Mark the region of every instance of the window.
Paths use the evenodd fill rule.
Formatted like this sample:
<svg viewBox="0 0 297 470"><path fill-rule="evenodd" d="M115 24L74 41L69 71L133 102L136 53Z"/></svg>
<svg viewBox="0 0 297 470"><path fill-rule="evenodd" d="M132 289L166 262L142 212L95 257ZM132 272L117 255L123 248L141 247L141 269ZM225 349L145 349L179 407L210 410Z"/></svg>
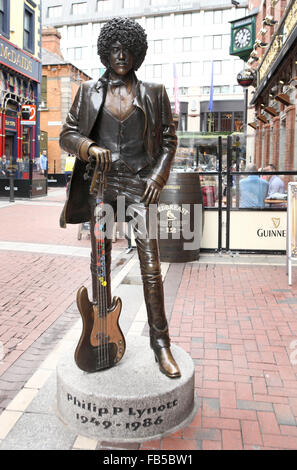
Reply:
<svg viewBox="0 0 297 470"><path fill-rule="evenodd" d="M108 11L111 10L112 4L112 0L97 0L97 11L102 12Z"/></svg>
<svg viewBox="0 0 297 470"><path fill-rule="evenodd" d="M24 159L28 158L29 160L30 158L31 153L30 136L30 129L31 128L23 126L22 143L22 154Z"/></svg>
<svg viewBox="0 0 297 470"><path fill-rule="evenodd" d="M218 35L213 37L213 48L216 49L221 49L222 47L222 36L220 35Z"/></svg>
<svg viewBox="0 0 297 470"><path fill-rule="evenodd" d="M47 107L47 76L42 76L41 87L41 94L40 101L42 109Z"/></svg>
<svg viewBox="0 0 297 470"><path fill-rule="evenodd" d="M76 16L82 15L86 13L87 11L87 4L86 2L83 2L79 3L73 3L72 6L72 14Z"/></svg>
<svg viewBox="0 0 297 470"><path fill-rule="evenodd" d="M191 74L191 63L189 62L185 63L183 63L182 66L182 74L185 78L185 76L190 76Z"/></svg>
<svg viewBox="0 0 297 470"><path fill-rule="evenodd" d="M77 47L73 48L68 48L67 50L67 54L69 59L78 60L82 59L84 53L87 48L85 47Z"/></svg>
<svg viewBox="0 0 297 470"><path fill-rule="evenodd" d="M222 63L222 72L225 76L226 73L226 75L230 74L230 72L232 69L232 62L229 60L224 60L220 63Z"/></svg>
<svg viewBox="0 0 297 470"><path fill-rule="evenodd" d="M244 113L242 112L234 112L234 131L237 132L241 132L243 131L243 127Z"/></svg>
<svg viewBox="0 0 297 470"><path fill-rule="evenodd" d="M200 126L202 132L214 132L219 130L219 113L214 112L216 113L201 113L201 117ZM204 158L201 162L201 164L204 160Z"/></svg>
<svg viewBox="0 0 297 470"><path fill-rule="evenodd" d="M179 87L179 95L183 96L187 96L188 94L188 87Z"/></svg>
<svg viewBox="0 0 297 470"><path fill-rule="evenodd" d="M184 27L188 27L192 26L192 14L190 13L185 13L187 14L183 14L183 25Z"/></svg>
<svg viewBox="0 0 297 470"><path fill-rule="evenodd" d="M178 14L174 16L174 20L176 28L180 28L183 27L183 16L182 14Z"/></svg>
<svg viewBox="0 0 297 470"><path fill-rule="evenodd" d="M230 35L223 35L222 38L222 48L225 50L229 50L230 44Z"/></svg>
<svg viewBox="0 0 297 470"><path fill-rule="evenodd" d="M154 78L161 78L162 76L162 65L160 64L156 64L158 65L154 65Z"/></svg>
<svg viewBox="0 0 297 470"><path fill-rule="evenodd" d="M183 38L183 50L184 52L191 51L192 49L192 41L191 39L193 38Z"/></svg>
<svg viewBox="0 0 297 470"><path fill-rule="evenodd" d="M48 7L48 12L47 14L48 18L54 18L61 17L63 12L62 5L57 5L59 6Z"/></svg>
<svg viewBox="0 0 297 470"><path fill-rule="evenodd" d="M155 17L155 27L156 31L158 29L162 29L163 27L163 17L161 16L157 16L159 17Z"/></svg>
<svg viewBox="0 0 297 470"><path fill-rule="evenodd" d="M217 35L213 36L204 36L204 48L207 49L221 49L222 47L222 36L220 35Z"/></svg>
<svg viewBox="0 0 297 470"><path fill-rule="evenodd" d="M73 26L68 26L68 37L69 39L74 38L80 38L86 36L88 33L88 25L75 25Z"/></svg>
<svg viewBox="0 0 297 470"><path fill-rule="evenodd" d="M215 12L211 11L205 11L204 14L204 23L207 24L213 24L213 13Z"/></svg>
<svg viewBox="0 0 297 470"><path fill-rule="evenodd" d="M233 93L241 93L243 92L243 88L239 85L234 85L233 88Z"/></svg>
<svg viewBox="0 0 297 470"><path fill-rule="evenodd" d="M222 24L222 10L218 10L213 12L214 14L213 18L214 22L214 24Z"/></svg>
<svg viewBox="0 0 297 470"><path fill-rule="evenodd" d="M159 54L163 52L162 44L162 40L158 40L154 41L154 52L155 54Z"/></svg>
<svg viewBox="0 0 297 470"><path fill-rule="evenodd" d="M213 36L207 35L208 36L204 36L203 41L204 45L204 49L212 49L213 47Z"/></svg>
<svg viewBox="0 0 297 470"><path fill-rule="evenodd" d="M212 62L210 61L204 61L203 64L203 74L205 75L209 75L210 77L212 70ZM213 64L213 70L215 75L217 74L221 74L222 72L222 61L214 61Z"/></svg>
<svg viewBox="0 0 297 470"><path fill-rule="evenodd" d="M222 85L224 86L214 86L214 94L227 94L229 93L229 89L230 89L229 85L224 85L226 86Z"/></svg>
<svg viewBox="0 0 297 470"><path fill-rule="evenodd" d="M145 68L145 78L148 79L153 79L157 78L158 79L162 77L162 65L160 64L155 64L153 65L146 65Z"/></svg>
<svg viewBox="0 0 297 470"><path fill-rule="evenodd" d="M228 85L224 85L226 86L221 86L221 92L222 94L226 94L230 93L230 86Z"/></svg>
<svg viewBox="0 0 297 470"><path fill-rule="evenodd" d="M140 6L140 0L123 0L123 8L126 9L131 8L135 8Z"/></svg>
<svg viewBox="0 0 297 470"><path fill-rule="evenodd" d="M226 132L231 132L232 130L232 112L228 113L221 113L221 131Z"/></svg>
<svg viewBox="0 0 297 470"><path fill-rule="evenodd" d="M0 33L7 37L9 37L10 29L9 21L10 15L9 11L10 5L10 1L8 0L0 0Z"/></svg>
<svg viewBox="0 0 297 470"><path fill-rule="evenodd" d="M195 51L200 50L201 45L201 41L200 37L192 37L192 50Z"/></svg>
<svg viewBox="0 0 297 470"><path fill-rule="evenodd" d="M24 24L23 41L23 45L24 49L32 53L34 53L34 28L35 24L34 11L32 10L25 4L24 7Z"/></svg>
<svg viewBox="0 0 297 470"><path fill-rule="evenodd" d="M146 20L146 26L148 30L153 30L162 29L163 27L163 17L161 16L157 16L153 17L148 17Z"/></svg>
<svg viewBox="0 0 297 470"><path fill-rule="evenodd" d="M191 27L192 25L192 14L190 13L187 13L183 14L178 14L174 16L175 25L177 28L182 27Z"/></svg>
<svg viewBox="0 0 297 470"><path fill-rule="evenodd" d="M174 47L175 45L175 52L184 52L191 51L192 49L192 38L177 38L176 37Z"/></svg>
<svg viewBox="0 0 297 470"><path fill-rule="evenodd" d="M163 0L151 0L151 6L160 6L164 5L165 1Z"/></svg>
<svg viewBox="0 0 297 470"><path fill-rule="evenodd" d="M153 78L153 65L145 65L145 77L146 79L150 79Z"/></svg>
<svg viewBox="0 0 297 470"><path fill-rule="evenodd" d="M183 43L183 39L181 38L177 38L174 40L175 52L182 52Z"/></svg>
<svg viewBox="0 0 297 470"><path fill-rule="evenodd" d="M222 72L222 61L214 61L214 74L221 74Z"/></svg>
<svg viewBox="0 0 297 470"><path fill-rule="evenodd" d="M210 77L211 73L212 67L212 62L210 61L204 61L203 64L203 74L205 75L209 75Z"/></svg>
<svg viewBox="0 0 297 470"><path fill-rule="evenodd" d="M200 62L192 62L191 65L191 75L197 77L201 74L201 66Z"/></svg>

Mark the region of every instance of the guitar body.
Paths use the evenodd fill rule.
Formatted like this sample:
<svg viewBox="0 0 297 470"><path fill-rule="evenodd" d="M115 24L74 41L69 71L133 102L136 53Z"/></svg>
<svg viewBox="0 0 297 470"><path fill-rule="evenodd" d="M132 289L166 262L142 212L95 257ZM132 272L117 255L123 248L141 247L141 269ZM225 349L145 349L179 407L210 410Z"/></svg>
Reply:
<svg viewBox="0 0 297 470"><path fill-rule="evenodd" d="M88 297L88 293L86 287L81 287L77 293L77 305L82 318L83 326L82 333L74 355L75 361L78 367L84 371L89 372L94 372L112 367L118 363L124 355L126 346L125 339L118 322L122 307L122 303L120 297L114 297L112 305L107 311L105 315L101 316L97 306L91 302Z"/></svg>

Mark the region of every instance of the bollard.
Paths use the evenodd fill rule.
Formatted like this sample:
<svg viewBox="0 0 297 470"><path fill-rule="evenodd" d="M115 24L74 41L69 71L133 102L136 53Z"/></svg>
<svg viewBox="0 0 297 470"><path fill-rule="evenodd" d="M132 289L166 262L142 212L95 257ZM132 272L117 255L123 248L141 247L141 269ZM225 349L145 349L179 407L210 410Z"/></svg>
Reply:
<svg viewBox="0 0 297 470"><path fill-rule="evenodd" d="M14 172L12 171L10 171L9 174L10 193L10 197L9 202L15 202L14 195Z"/></svg>

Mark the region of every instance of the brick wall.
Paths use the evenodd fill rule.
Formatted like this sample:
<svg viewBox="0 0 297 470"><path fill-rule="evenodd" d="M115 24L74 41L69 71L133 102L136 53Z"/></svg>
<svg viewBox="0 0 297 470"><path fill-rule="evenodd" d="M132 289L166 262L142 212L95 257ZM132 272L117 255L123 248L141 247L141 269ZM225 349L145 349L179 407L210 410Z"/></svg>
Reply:
<svg viewBox="0 0 297 470"><path fill-rule="evenodd" d="M285 170L287 171L294 170L294 155L295 127L295 123L296 105L291 106L287 107L286 112L287 115L286 120L286 137L285 158ZM287 187L288 182L292 179L289 175L284 177L285 186Z"/></svg>
<svg viewBox="0 0 297 470"><path fill-rule="evenodd" d="M274 118L273 117L272 123L273 121L273 127L272 131L273 133L272 144L273 142L272 149L272 159L271 164L272 162L277 169L277 167L279 159L279 152L280 132L280 117L278 116Z"/></svg>
<svg viewBox="0 0 297 470"><path fill-rule="evenodd" d="M43 75L47 75L47 110L41 111L41 129L48 132L48 169L49 173L54 173L54 168L58 174L64 171L66 155L59 145L59 135L67 114L71 106L72 102L80 83L75 80L76 74L71 65L67 64L54 67L43 67Z"/></svg>

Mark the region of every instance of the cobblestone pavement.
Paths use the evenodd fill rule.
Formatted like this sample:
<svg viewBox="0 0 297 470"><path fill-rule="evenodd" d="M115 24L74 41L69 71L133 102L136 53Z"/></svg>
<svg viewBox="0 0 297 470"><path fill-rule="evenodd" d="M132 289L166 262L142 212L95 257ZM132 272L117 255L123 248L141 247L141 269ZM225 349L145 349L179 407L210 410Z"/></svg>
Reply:
<svg viewBox="0 0 297 470"><path fill-rule="evenodd" d="M48 197L27 201L17 201L13 205L0 200L0 254L1 262L0 339L4 354L0 368L0 449L70 449L211 450L297 449L297 273L293 268L293 285L289 288L286 273L284 256L219 256L203 254L198 262L183 264L163 264L164 288L172 341L188 352L195 363L195 391L199 406L195 417L189 425L168 436L141 443L102 442L77 435L57 418L54 408L56 363L66 347L72 346L77 330L78 313L75 303L76 290L84 283L89 287L89 239L77 240L77 226L70 227L64 230L58 228L58 219L64 197L63 190L50 190ZM135 253L126 253L125 241L114 243L114 252L112 282L116 293L123 297L123 329L125 334L147 334L147 325L144 313L141 282Z"/></svg>

